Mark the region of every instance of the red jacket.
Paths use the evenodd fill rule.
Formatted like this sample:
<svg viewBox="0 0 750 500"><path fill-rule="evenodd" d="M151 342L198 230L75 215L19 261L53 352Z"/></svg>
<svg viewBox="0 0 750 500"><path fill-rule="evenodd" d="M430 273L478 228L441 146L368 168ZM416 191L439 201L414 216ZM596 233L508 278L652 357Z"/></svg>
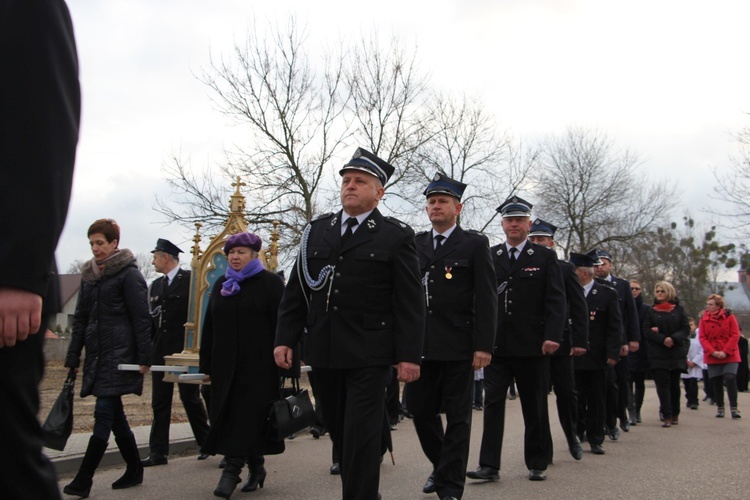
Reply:
<svg viewBox="0 0 750 500"><path fill-rule="evenodd" d="M740 355L738 344L740 334L738 324L734 315L723 308L716 317L705 312L700 320L699 331L699 339L704 351L704 360L706 364L723 364L736 362L740 363ZM710 355L715 351L722 351L726 353L727 357L723 359L718 359Z"/></svg>

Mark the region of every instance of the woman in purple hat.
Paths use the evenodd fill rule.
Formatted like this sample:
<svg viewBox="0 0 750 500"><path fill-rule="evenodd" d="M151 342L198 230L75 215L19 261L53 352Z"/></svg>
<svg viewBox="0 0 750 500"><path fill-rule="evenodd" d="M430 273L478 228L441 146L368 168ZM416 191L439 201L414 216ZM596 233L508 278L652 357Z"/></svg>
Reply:
<svg viewBox="0 0 750 500"><path fill-rule="evenodd" d="M271 403L278 398L279 371L274 361L273 351L278 308L284 288L281 278L265 269L259 257L262 241L256 234L240 233L230 237L223 246L228 262L226 274L215 282L209 301L203 326L200 355L200 369L212 386L209 412L211 427L202 449L204 453L225 455L226 465L214 493L216 497L229 498L240 481L240 473L247 460L250 470L249 478L241 491L251 491L263 486L266 475L263 455L282 453L285 443L266 439L266 421Z"/></svg>

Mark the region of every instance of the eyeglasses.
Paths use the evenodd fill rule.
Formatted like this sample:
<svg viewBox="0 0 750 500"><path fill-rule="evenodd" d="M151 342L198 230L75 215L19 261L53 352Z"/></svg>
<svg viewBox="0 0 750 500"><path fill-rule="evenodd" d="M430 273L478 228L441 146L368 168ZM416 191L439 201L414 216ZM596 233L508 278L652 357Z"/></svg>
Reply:
<svg viewBox="0 0 750 500"><path fill-rule="evenodd" d="M667 293L663 290L655 290L655 293Z"/></svg>
<svg viewBox="0 0 750 500"><path fill-rule="evenodd" d="M634 291L639 291L642 289L638 287L631 287L631 290Z"/></svg>

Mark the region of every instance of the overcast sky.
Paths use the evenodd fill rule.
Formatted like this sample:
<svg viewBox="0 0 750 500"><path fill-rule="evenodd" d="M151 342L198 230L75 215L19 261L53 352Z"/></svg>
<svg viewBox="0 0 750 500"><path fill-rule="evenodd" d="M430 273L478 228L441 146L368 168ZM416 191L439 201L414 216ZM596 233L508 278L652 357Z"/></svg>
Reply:
<svg viewBox="0 0 750 500"><path fill-rule="evenodd" d="M376 29L383 35L392 33L417 50L421 67L430 74L432 86L480 95L502 128L528 143L575 125L605 132L617 146L640 154L645 177L668 178L679 184L683 204L696 214L709 204L708 196L714 183L710 168L727 168L736 148L732 134L750 125L750 67L748 63L750 3L746 0L708 2L678 1L525 0L399 1L386 0L367 4L328 0L254 2L249 0L68 0L76 33L81 72L83 110L73 195L66 228L58 248L58 263L63 273L74 260L91 258L85 230L96 218L113 217L122 227L121 246L138 253L151 251L158 237L166 237L188 252L192 233L175 225L165 227L153 209L155 196L170 194L160 169L172 152L179 150L197 166L218 164L241 132L212 107L207 88L195 78L208 64L209 54L229 54L235 40L241 40L252 17L285 19L291 12L308 27L310 51Z"/></svg>

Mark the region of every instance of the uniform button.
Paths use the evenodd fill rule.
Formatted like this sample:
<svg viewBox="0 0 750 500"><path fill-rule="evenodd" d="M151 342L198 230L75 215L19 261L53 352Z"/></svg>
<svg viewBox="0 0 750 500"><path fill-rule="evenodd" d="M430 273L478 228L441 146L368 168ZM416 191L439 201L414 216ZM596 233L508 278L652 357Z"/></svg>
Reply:
<svg viewBox="0 0 750 500"><path fill-rule="evenodd" d="M508 303L511 304L512 304L512 300L509 300Z"/></svg>
<svg viewBox="0 0 750 500"><path fill-rule="evenodd" d="M432 312L434 311L430 310L429 309L428 314L432 315L434 313Z"/></svg>
<svg viewBox="0 0 750 500"><path fill-rule="evenodd" d="M333 306L332 309L334 312L338 311L338 307L337 306Z"/></svg>
<svg viewBox="0 0 750 500"><path fill-rule="evenodd" d="M512 315L512 311L511 313L510 311L506 314L511 315Z"/></svg>
<svg viewBox="0 0 750 500"><path fill-rule="evenodd" d="M338 261L343 261L344 259L344 257L343 256L339 256L338 259Z"/></svg>
<svg viewBox="0 0 750 500"><path fill-rule="evenodd" d="M431 295L430 294L429 299L433 299L433 296Z"/></svg>
<svg viewBox="0 0 750 500"><path fill-rule="evenodd" d="M371 253L370 256L372 259L374 257L374 253Z"/></svg>
<svg viewBox="0 0 750 500"><path fill-rule="evenodd" d="M431 280L428 282L433 283L434 283L434 280Z"/></svg>
<svg viewBox="0 0 750 500"><path fill-rule="evenodd" d="M382 321L384 322L381 322L381 324L382 326L386 326L386 322Z"/></svg>
<svg viewBox="0 0 750 500"><path fill-rule="evenodd" d="M337 277L337 278L341 276L341 273L337 272L336 274L335 272L335 277Z"/></svg>
<svg viewBox="0 0 750 500"><path fill-rule="evenodd" d="M335 294L339 294L339 290L337 289L336 289L332 292Z"/></svg>

